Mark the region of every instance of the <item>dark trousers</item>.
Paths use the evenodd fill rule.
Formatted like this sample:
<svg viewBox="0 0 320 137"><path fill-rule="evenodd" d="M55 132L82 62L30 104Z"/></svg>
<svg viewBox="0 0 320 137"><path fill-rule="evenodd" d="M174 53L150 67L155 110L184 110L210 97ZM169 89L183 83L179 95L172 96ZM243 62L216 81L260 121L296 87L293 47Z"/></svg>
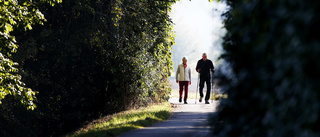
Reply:
<svg viewBox="0 0 320 137"><path fill-rule="evenodd" d="M185 90L184 101L187 101L188 93L188 87L189 81L179 81L179 97L182 98L183 90L184 89Z"/></svg>
<svg viewBox="0 0 320 137"><path fill-rule="evenodd" d="M210 77L200 77L200 83L199 87L200 97L201 97L205 96L203 94L204 83L206 83L207 89L206 93L205 100L208 101L210 97L211 85L210 81Z"/></svg>

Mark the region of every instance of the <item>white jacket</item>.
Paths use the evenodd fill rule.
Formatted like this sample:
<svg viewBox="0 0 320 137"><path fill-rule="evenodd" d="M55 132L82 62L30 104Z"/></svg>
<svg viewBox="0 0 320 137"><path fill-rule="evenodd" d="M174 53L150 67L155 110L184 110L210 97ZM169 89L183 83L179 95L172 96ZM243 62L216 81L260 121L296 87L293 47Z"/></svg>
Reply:
<svg viewBox="0 0 320 137"><path fill-rule="evenodd" d="M190 81L191 83L191 70L189 66L188 65L185 69L184 66L185 65L181 64L179 65L178 66L176 74L176 80L181 81Z"/></svg>

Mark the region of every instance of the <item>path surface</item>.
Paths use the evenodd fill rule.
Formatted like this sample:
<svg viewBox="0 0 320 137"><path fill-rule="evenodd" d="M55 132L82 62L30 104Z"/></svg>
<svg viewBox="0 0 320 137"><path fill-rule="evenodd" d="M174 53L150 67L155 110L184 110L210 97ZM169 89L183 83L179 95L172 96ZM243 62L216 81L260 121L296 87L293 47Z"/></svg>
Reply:
<svg viewBox="0 0 320 137"><path fill-rule="evenodd" d="M177 98L173 98L169 100L169 101L177 106L172 112L172 116L166 121L158 123L150 127L146 127L141 129L134 130L123 134L118 137L204 137L211 136L210 130L210 126L208 126L208 120L209 114L215 113L215 109L218 103L217 101L210 101L210 104L204 104L204 100L201 104L197 101L196 105L194 99L188 99L188 104L179 103Z"/></svg>

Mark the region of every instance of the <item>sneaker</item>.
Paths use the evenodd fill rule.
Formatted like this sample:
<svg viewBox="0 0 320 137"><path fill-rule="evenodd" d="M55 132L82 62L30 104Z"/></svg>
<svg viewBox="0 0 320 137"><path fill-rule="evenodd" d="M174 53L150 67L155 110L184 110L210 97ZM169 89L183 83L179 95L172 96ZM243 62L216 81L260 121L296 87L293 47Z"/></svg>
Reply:
<svg viewBox="0 0 320 137"><path fill-rule="evenodd" d="M210 104L209 101L205 101L205 104Z"/></svg>
<svg viewBox="0 0 320 137"><path fill-rule="evenodd" d="M182 102L182 98L179 98L179 102L181 103Z"/></svg>
<svg viewBox="0 0 320 137"><path fill-rule="evenodd" d="M199 102L202 102L202 98L204 97L200 97Z"/></svg>
<svg viewBox="0 0 320 137"><path fill-rule="evenodd" d="M184 104L188 104L185 100Z"/></svg>

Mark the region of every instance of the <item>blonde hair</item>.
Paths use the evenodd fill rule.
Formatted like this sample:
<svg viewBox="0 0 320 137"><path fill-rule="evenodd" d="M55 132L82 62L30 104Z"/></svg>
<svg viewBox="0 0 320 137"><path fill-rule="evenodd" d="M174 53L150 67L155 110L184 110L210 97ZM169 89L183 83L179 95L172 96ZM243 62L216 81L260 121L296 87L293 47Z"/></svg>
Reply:
<svg viewBox="0 0 320 137"><path fill-rule="evenodd" d="M183 60L187 60L189 59L185 56L181 59Z"/></svg>

